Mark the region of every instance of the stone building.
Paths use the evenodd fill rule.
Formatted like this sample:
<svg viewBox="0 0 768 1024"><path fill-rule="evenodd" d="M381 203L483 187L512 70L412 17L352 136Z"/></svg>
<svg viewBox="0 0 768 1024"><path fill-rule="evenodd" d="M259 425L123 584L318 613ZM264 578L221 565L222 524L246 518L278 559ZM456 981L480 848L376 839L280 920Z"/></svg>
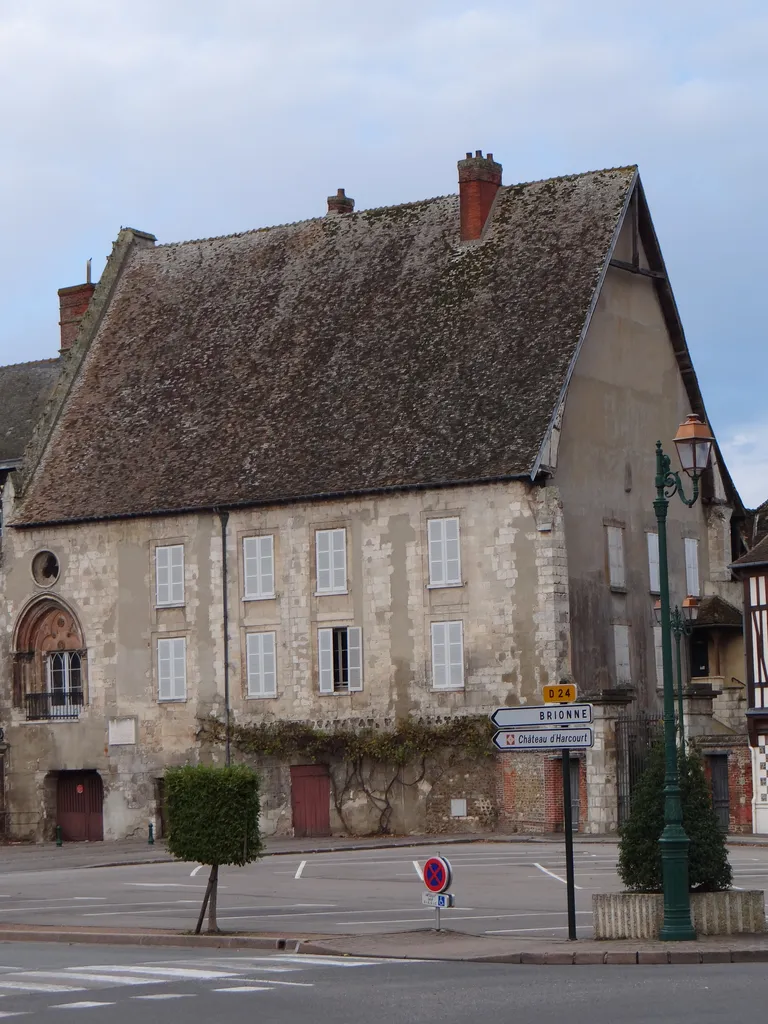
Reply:
<svg viewBox="0 0 768 1024"><path fill-rule="evenodd" d="M552 829L560 822L557 758L537 753L478 758L470 746L439 749L446 727L482 719L497 705L539 702L543 684L571 678L596 703L596 747L572 764L582 829L615 830L620 802L616 723L622 712L658 710L657 636L652 617L658 570L652 506L655 440L669 442L683 417L705 411L636 167L502 187L500 164L478 152L459 162L459 194L359 213L341 189L322 218L227 237L164 245L140 230L122 229L100 282L62 291L63 368L19 466L5 480L0 619L0 690L6 741L6 799L15 833L44 837L59 823L69 838L118 838L162 826L162 776L165 766L224 757L223 722L230 725L232 757L252 759L263 771L265 831ZM694 592L741 607L728 564L738 555L743 508L717 449L699 506L669 509L672 597ZM408 764L312 753L319 734L386 738L404 722L431 728ZM264 736L296 722L293 746L268 746Z"/></svg>

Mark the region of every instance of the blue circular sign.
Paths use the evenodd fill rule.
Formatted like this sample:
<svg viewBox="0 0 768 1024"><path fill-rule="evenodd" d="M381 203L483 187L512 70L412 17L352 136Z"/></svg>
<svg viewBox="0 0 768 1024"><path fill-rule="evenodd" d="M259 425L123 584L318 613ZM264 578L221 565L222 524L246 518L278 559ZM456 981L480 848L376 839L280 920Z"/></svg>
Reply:
<svg viewBox="0 0 768 1024"><path fill-rule="evenodd" d="M449 888L452 878L452 873L450 864L445 858L439 857L430 857L425 863L423 873L424 882L428 890L434 893L440 893L444 892Z"/></svg>

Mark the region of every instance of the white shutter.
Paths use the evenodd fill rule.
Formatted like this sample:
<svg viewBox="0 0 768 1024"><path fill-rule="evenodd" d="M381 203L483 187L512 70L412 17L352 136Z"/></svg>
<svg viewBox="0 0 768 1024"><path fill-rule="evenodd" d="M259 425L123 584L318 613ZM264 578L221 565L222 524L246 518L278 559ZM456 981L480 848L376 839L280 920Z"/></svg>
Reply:
<svg viewBox="0 0 768 1024"><path fill-rule="evenodd" d="M157 547L155 552L156 558L156 605L166 605L170 603L171 599L170 576L170 551L168 547Z"/></svg>
<svg viewBox="0 0 768 1024"><path fill-rule="evenodd" d="M658 534L649 532L647 535L648 555L649 567L650 591L655 594L660 592L660 573L659 550L659 541Z"/></svg>
<svg viewBox="0 0 768 1024"><path fill-rule="evenodd" d="M243 545L244 558L245 598L249 599L274 598L274 539L272 535L244 538Z"/></svg>
<svg viewBox="0 0 768 1024"><path fill-rule="evenodd" d="M348 627L347 632L348 656L348 676L350 692L362 691L363 687L361 627Z"/></svg>
<svg viewBox="0 0 768 1024"><path fill-rule="evenodd" d="M617 686L625 686L631 683L630 655L629 646L629 626L620 624L613 625L615 657L616 680Z"/></svg>
<svg viewBox="0 0 768 1024"><path fill-rule="evenodd" d="M171 641L173 645L173 677L172 682L173 698L179 700L186 700L186 640L183 638L177 638Z"/></svg>
<svg viewBox="0 0 768 1024"><path fill-rule="evenodd" d="M662 643L662 630L661 626L654 626L654 645L657 688L663 688L663 666Z"/></svg>
<svg viewBox="0 0 768 1024"><path fill-rule="evenodd" d="M619 527L606 526L608 545L609 567L609 580L612 587L622 588L626 586L623 540L623 528Z"/></svg>
<svg viewBox="0 0 768 1024"><path fill-rule="evenodd" d="M332 532L332 556L333 576L332 589L336 592L344 592L347 588L346 555L346 529L337 529Z"/></svg>
<svg viewBox="0 0 768 1024"><path fill-rule="evenodd" d="M157 645L158 675L158 700L186 700L186 642L184 638L173 638L171 639L159 639Z"/></svg>
<svg viewBox="0 0 768 1024"><path fill-rule="evenodd" d="M431 627L432 645L432 665L433 689L444 689L448 686L447 657L447 644L446 639L447 627L445 623L433 623Z"/></svg>
<svg viewBox="0 0 768 1024"><path fill-rule="evenodd" d="M169 548L170 556L170 578L171 584L170 588L171 592L170 598L172 604L179 605L184 605L184 550L183 545L174 545Z"/></svg>
<svg viewBox="0 0 768 1024"><path fill-rule="evenodd" d="M450 688L459 689L464 688L463 630L462 621L447 622L449 656L448 661L449 670L448 675Z"/></svg>
<svg viewBox="0 0 768 1024"><path fill-rule="evenodd" d="M699 558L698 554L699 540L692 538L685 538L685 551L686 581L687 595L692 596L700 596L699 567Z"/></svg>
<svg viewBox="0 0 768 1024"><path fill-rule="evenodd" d="M459 518L455 517L443 519L432 519L428 521L428 544L429 578L430 585L434 587L440 586L461 585Z"/></svg>
<svg viewBox="0 0 768 1024"><path fill-rule="evenodd" d="M322 530L316 532L317 589L319 593L327 593L331 591L332 587L331 556L331 538L330 531Z"/></svg>
<svg viewBox="0 0 768 1024"><path fill-rule="evenodd" d="M334 693L333 666L333 629L325 628L318 630L319 681L319 692L325 694Z"/></svg>
<svg viewBox="0 0 768 1024"><path fill-rule="evenodd" d="M272 632L264 633L248 634L246 640L247 662L247 688L249 697L276 697L276 634Z"/></svg>

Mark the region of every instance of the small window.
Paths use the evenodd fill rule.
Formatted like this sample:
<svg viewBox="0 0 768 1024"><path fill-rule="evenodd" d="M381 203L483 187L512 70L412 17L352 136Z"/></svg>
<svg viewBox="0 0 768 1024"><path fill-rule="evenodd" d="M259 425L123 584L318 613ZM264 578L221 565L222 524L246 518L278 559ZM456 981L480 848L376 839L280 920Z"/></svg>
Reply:
<svg viewBox="0 0 768 1024"><path fill-rule="evenodd" d="M247 653L247 697L267 698L276 696L276 634L271 632L248 634L246 639Z"/></svg>
<svg viewBox="0 0 768 1024"><path fill-rule="evenodd" d="M663 665L662 642L662 630L661 626L654 626L653 630L654 636L654 646L657 688L663 688Z"/></svg>
<svg viewBox="0 0 768 1024"><path fill-rule="evenodd" d="M184 545L172 545L170 546L158 546L155 551L156 569L156 606L184 606Z"/></svg>
<svg viewBox="0 0 768 1024"><path fill-rule="evenodd" d="M347 592L346 549L346 532L344 528L329 530L317 530L316 538L317 594L334 594Z"/></svg>
<svg viewBox="0 0 768 1024"><path fill-rule="evenodd" d="M615 624L613 628L616 678L616 684L620 687L629 686L631 682L630 655L629 646L629 625Z"/></svg>
<svg viewBox="0 0 768 1024"><path fill-rule="evenodd" d="M158 665L158 700L163 701L186 701L186 640L182 638L158 639L157 649Z"/></svg>
<svg viewBox="0 0 768 1024"><path fill-rule="evenodd" d="M245 537L243 543L245 591L243 596L248 600L275 598L274 584L274 539L272 535Z"/></svg>
<svg viewBox="0 0 768 1024"><path fill-rule="evenodd" d="M459 586L461 582L459 518L453 517L440 519L429 519L428 525L429 582L431 587Z"/></svg>
<svg viewBox="0 0 768 1024"><path fill-rule="evenodd" d="M686 582L687 594L691 596L700 596L699 567L699 540L692 538L685 538L685 554Z"/></svg>
<svg viewBox="0 0 768 1024"><path fill-rule="evenodd" d="M362 690L362 662L361 629L357 627L336 627L318 629L319 671L319 691L324 694L354 692Z"/></svg>
<svg viewBox="0 0 768 1024"><path fill-rule="evenodd" d="M51 551L44 550L37 553L32 560L32 574L35 581L40 587L50 587L58 580L60 573L60 567L58 559Z"/></svg>
<svg viewBox="0 0 768 1024"><path fill-rule="evenodd" d="M72 651L63 651L50 654L46 662L47 688L51 698L51 707L64 707L68 705L81 706L83 701L82 661L80 653Z"/></svg>
<svg viewBox="0 0 768 1024"><path fill-rule="evenodd" d="M608 526L606 530L608 551L609 581L611 588L624 589L626 585L624 554L624 531L622 527Z"/></svg>
<svg viewBox="0 0 768 1024"><path fill-rule="evenodd" d="M463 630L462 621L433 623L431 628L433 689L462 689L464 685Z"/></svg>
<svg viewBox="0 0 768 1024"><path fill-rule="evenodd" d="M660 573L659 550L659 541L658 534L649 532L647 536L649 571L649 578L650 582L649 587L651 594L658 594L660 591Z"/></svg>

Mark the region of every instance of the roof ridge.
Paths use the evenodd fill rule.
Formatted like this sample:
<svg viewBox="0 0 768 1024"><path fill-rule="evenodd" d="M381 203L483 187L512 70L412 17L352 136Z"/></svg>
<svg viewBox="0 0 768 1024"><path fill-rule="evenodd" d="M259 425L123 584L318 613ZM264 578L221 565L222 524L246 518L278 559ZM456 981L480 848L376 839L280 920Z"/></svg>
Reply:
<svg viewBox="0 0 768 1024"><path fill-rule="evenodd" d="M503 188L516 188L530 185L543 184L551 182L559 182L573 180L586 177L597 174L604 174L616 172L628 172L635 173L638 169L638 164L629 164L628 165L600 168L595 168L590 170L519 182L500 186Z"/></svg>
<svg viewBox="0 0 768 1024"><path fill-rule="evenodd" d="M55 357L49 357L44 359L24 361L22 362L7 364L0 364L0 372L3 370L25 366L42 365L42 364L60 362L61 360L61 356L57 356Z"/></svg>

